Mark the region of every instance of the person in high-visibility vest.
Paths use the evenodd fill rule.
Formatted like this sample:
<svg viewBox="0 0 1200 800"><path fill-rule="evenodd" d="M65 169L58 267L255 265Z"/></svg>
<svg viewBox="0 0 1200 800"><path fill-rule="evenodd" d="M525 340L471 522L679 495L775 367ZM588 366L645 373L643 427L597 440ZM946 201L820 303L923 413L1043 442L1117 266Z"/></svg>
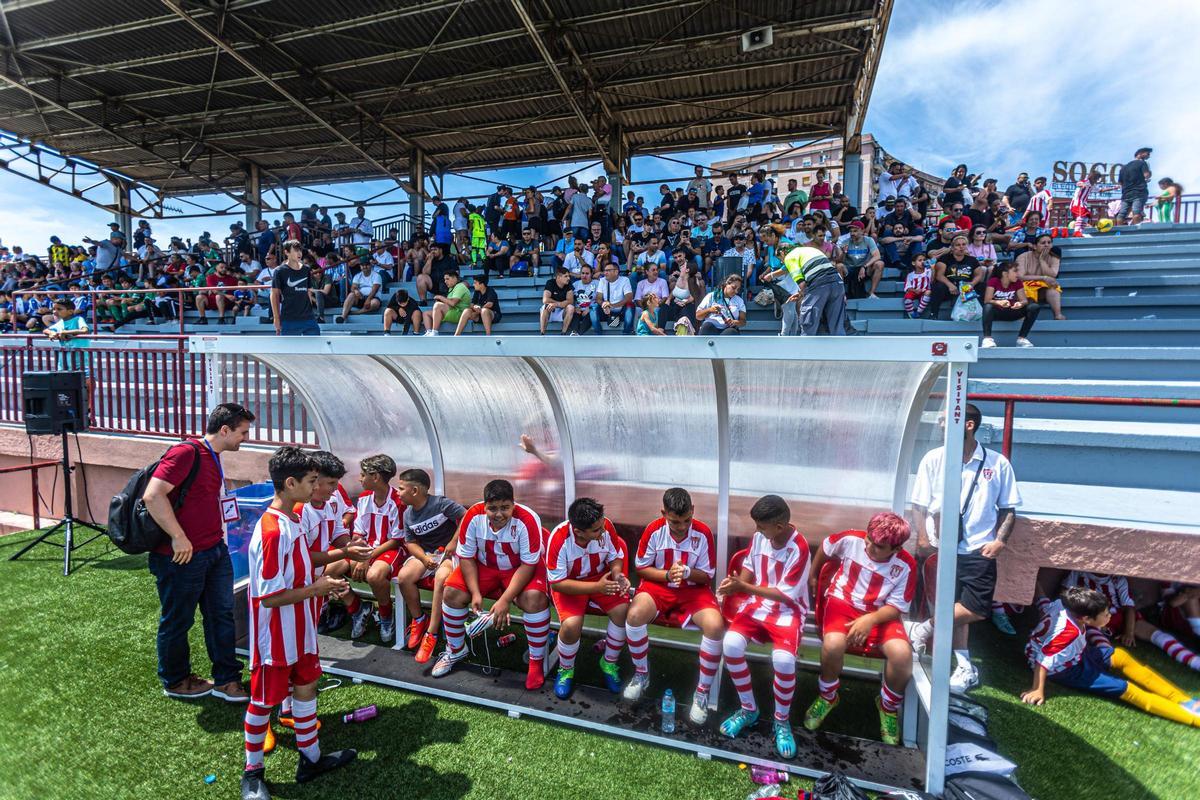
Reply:
<svg viewBox="0 0 1200 800"><path fill-rule="evenodd" d="M799 335L816 335L823 319L830 335L845 335L845 316L846 310L845 289L840 269L821 250L808 246L789 247L782 240L777 247L777 253L782 256L784 269L797 286L796 295L800 297L799 320ZM767 274L767 278L774 277L778 270Z"/></svg>

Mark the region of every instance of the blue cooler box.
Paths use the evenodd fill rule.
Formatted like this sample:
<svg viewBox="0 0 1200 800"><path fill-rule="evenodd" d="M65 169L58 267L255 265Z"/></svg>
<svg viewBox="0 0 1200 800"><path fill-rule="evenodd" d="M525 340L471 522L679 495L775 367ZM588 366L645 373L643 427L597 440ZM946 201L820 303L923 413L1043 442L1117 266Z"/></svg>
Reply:
<svg viewBox="0 0 1200 800"><path fill-rule="evenodd" d="M238 498L240 517L238 521L226 525L226 539L233 567L235 584L248 577L248 547L256 525L259 519L272 502L274 495L273 485L269 482L246 485L234 490L233 494Z"/></svg>

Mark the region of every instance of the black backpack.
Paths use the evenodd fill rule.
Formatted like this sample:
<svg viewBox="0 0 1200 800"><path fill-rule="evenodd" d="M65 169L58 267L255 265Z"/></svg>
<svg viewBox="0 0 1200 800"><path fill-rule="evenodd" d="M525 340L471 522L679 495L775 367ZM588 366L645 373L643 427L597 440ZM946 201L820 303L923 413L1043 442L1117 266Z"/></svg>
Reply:
<svg viewBox="0 0 1200 800"><path fill-rule="evenodd" d="M169 537L147 511L143 498L149 481L161 461L161 459L135 472L122 491L114 495L110 504L107 528L107 534L117 548L128 554L138 554L148 552L169 541ZM201 461L200 445L194 441L188 441L194 451L193 463L186 477L178 487L177 500L171 505L175 512L181 507L196 477Z"/></svg>

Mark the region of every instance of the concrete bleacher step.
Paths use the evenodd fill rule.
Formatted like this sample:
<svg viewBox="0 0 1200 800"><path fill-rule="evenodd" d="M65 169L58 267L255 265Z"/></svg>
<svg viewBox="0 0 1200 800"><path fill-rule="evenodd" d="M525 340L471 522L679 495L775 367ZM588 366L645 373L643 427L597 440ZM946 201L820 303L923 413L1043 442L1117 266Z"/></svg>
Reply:
<svg viewBox="0 0 1200 800"><path fill-rule="evenodd" d="M1133 346L1190 347L1200 342L1200 319L1072 320L1061 321L1050 319L1039 319L1029 338L1037 345L1047 347L1115 347ZM897 318L858 320L854 325L869 335L957 335L980 336L980 323L955 322L939 320L910 320ZM1004 346L1013 345L1019 324L1015 322L997 322L993 330L998 343Z"/></svg>
<svg viewBox="0 0 1200 800"><path fill-rule="evenodd" d="M1044 378L972 378L969 382L969 391L973 394L1026 395L1090 398L1109 398L1159 400L1200 400L1200 381L1157 381ZM1107 420L1153 422L1171 425L1181 423L1200 424L1200 409L1182 406L1128 405L1103 405L1056 403L1018 402L1014 408L1016 418L1044 418L1078 420ZM976 401L985 415L1002 417L1005 405L1000 401L986 402Z"/></svg>
<svg viewBox="0 0 1200 800"><path fill-rule="evenodd" d="M1121 296L1115 293L1102 296L1079 294L1071 294L1064 298L1064 314L1071 319L1119 319L1123 320L1140 319L1150 315L1159 318L1176 318L1185 319L1200 318L1200 294L1146 295ZM903 319L903 299L878 297L847 301L847 305L853 319ZM1037 324L1053 319L1050 309L1045 306Z"/></svg>
<svg viewBox="0 0 1200 800"><path fill-rule="evenodd" d="M1116 378L1128 381L1200 381L1200 347L1059 347L1044 346L1026 349L1004 347L979 351L979 362L970 366L970 378L1027 378L1053 380L1071 379L1080 380L1108 380Z"/></svg>

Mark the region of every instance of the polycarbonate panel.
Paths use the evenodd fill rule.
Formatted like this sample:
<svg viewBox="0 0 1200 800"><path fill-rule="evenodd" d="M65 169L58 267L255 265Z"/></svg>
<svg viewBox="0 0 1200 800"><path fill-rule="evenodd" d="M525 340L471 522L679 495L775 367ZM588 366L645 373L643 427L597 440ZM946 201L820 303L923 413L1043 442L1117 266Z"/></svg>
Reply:
<svg viewBox="0 0 1200 800"><path fill-rule="evenodd" d="M747 513L756 499L765 494L779 494L790 502L795 523L813 543L838 530L864 526L873 512L895 508L897 497L897 470L916 394L925 383L929 365L920 363L727 360L726 365L730 404L730 551L742 547L755 528Z"/></svg>
<svg viewBox="0 0 1200 800"><path fill-rule="evenodd" d="M400 469L411 467L432 468L432 456L425 427L410 395L386 367L367 356L314 357L310 355L284 355L272 354L255 356L282 374L304 398L306 407L320 438L321 446L346 462L348 472L343 482L348 491L358 491L358 461L368 455L383 453L392 457Z"/></svg>
<svg viewBox="0 0 1200 800"><path fill-rule="evenodd" d="M513 481L518 501L536 510L548 527L562 520L565 514L561 444L550 403L534 370L522 359L486 357L388 357L384 358L404 374L424 400L437 431L445 474L445 494L467 506L481 499L484 485L493 478L503 477ZM522 436L528 436L531 452L522 447Z"/></svg>
<svg viewBox="0 0 1200 800"><path fill-rule="evenodd" d="M605 505L608 518L628 529L621 531L628 537L661 514L663 490L673 486L683 486L693 494L697 516L716 531L718 459L718 431L712 362L707 361L624 358L605 359L538 358L559 397L570 433L576 475L576 496L592 496Z"/></svg>

